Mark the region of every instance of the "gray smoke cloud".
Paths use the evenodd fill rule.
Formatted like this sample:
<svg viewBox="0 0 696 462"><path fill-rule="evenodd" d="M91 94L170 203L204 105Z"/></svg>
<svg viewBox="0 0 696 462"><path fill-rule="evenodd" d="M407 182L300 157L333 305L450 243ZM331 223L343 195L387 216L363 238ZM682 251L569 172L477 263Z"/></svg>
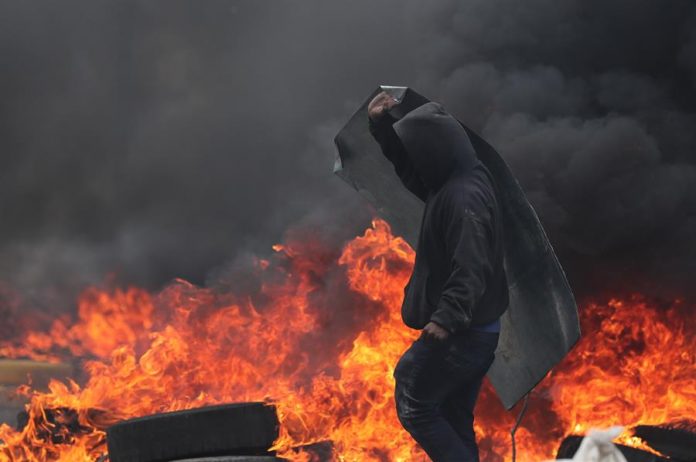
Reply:
<svg viewBox="0 0 696 462"><path fill-rule="evenodd" d="M59 2L6 2L0 5L2 56L0 123L0 281L49 305L61 304L61 296L109 278L155 288L178 276L200 283L226 273L226 261L237 267L249 253L264 254L295 223L329 231L338 244L369 224L370 210L361 198L331 174L334 152L332 137L363 98L380 83L407 85L438 101L490 141L508 161L533 202L579 294L617 287L653 292L687 291L696 272L696 215L695 116L696 54L696 5L691 1L610 0L606 1L408 0L331 2L312 0L161 2L70 0Z"/></svg>
<svg viewBox="0 0 696 462"><path fill-rule="evenodd" d="M438 27L430 29L433 39L424 41L430 61L426 81L449 107L484 135L505 156L531 199L582 295L600 290L631 290L658 294L693 293L690 282L696 274L696 249L692 236L696 235L696 167L693 154L696 150L694 82L696 7L692 2L674 1L658 4L649 1L563 2L540 0L521 3L483 0L452 3L436 14Z"/></svg>

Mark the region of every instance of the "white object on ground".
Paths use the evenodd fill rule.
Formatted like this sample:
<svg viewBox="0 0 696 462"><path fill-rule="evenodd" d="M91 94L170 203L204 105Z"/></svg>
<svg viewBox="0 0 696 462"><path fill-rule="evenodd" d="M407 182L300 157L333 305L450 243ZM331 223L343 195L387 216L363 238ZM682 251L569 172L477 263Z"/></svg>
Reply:
<svg viewBox="0 0 696 462"><path fill-rule="evenodd" d="M577 451L572 459L559 459L560 461L571 462L627 462L626 458L612 442L612 440L619 436L623 432L623 427L619 426L615 426L607 429L593 429L589 431L582 441Z"/></svg>

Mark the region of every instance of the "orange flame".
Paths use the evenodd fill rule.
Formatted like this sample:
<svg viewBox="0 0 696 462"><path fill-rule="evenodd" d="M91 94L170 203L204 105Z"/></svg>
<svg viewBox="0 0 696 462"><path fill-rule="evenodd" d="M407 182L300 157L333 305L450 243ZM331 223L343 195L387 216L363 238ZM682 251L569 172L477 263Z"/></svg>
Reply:
<svg viewBox="0 0 696 462"><path fill-rule="evenodd" d="M93 461L106 453L104 429L114 422L136 416L226 402L265 400L276 404L282 429L273 449L293 460L311 460L311 455L294 447L330 440L336 461L407 461L428 460L398 423L393 403L393 369L399 357L418 333L402 326L399 307L415 254L402 238L394 237L386 223L377 219L364 235L349 242L340 255L312 240L296 240L275 246L276 257L258 261L255 270L263 281L252 295L197 287L180 279L153 296L140 289L105 291L91 288L79 298L77 322L57 318L49 332L28 331L18 343L0 345L0 356L57 360L69 358L82 360L83 380L50 383L49 392L20 388L29 398L29 424L19 432L4 423L0 428L0 461ZM519 461L550 459L563 436L609 425L655 424L696 417L696 354L695 323L681 300L660 308L638 296L629 299L589 304L581 311L585 335L569 357L542 382L531 399L529 412L517 436ZM477 406L477 429L483 461L501 461L510 459L509 432L515 417L503 410L487 383ZM622 442L639 445L626 434Z"/></svg>

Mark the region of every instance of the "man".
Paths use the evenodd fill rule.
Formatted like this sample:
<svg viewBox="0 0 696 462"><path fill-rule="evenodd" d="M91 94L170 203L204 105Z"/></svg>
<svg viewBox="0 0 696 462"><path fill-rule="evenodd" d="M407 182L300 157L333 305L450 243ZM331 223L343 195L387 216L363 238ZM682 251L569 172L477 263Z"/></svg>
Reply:
<svg viewBox="0 0 696 462"><path fill-rule="evenodd" d="M508 305L507 283L503 265L504 252L501 215L496 196L496 186L491 175L478 159L464 128L436 102L429 102L409 112L398 121L388 111L399 102L383 91L368 104L368 117L370 131L406 187L425 202L413 272L406 287L402 308L402 318L407 326L422 330L421 335L401 357L393 373L396 381L395 397L398 417L404 427L435 462L479 461L473 426L473 411L483 378L493 361L500 330L500 317Z"/></svg>

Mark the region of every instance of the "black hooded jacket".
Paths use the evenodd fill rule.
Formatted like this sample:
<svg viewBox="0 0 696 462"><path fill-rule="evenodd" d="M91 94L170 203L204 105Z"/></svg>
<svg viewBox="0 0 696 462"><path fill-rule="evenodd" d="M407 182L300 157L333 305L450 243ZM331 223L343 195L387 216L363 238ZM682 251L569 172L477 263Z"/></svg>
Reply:
<svg viewBox="0 0 696 462"><path fill-rule="evenodd" d="M486 324L498 319L508 306L508 287L503 265L504 251L501 213L496 197L496 184L486 168L478 159L464 127L438 103L429 102L409 112L398 121L387 112L376 121L368 118L370 131L381 147L383 153L392 163L405 186L425 203L413 272L406 287L402 307L402 318L407 326L421 330L428 322L433 321L452 333L459 333L471 326Z"/></svg>

